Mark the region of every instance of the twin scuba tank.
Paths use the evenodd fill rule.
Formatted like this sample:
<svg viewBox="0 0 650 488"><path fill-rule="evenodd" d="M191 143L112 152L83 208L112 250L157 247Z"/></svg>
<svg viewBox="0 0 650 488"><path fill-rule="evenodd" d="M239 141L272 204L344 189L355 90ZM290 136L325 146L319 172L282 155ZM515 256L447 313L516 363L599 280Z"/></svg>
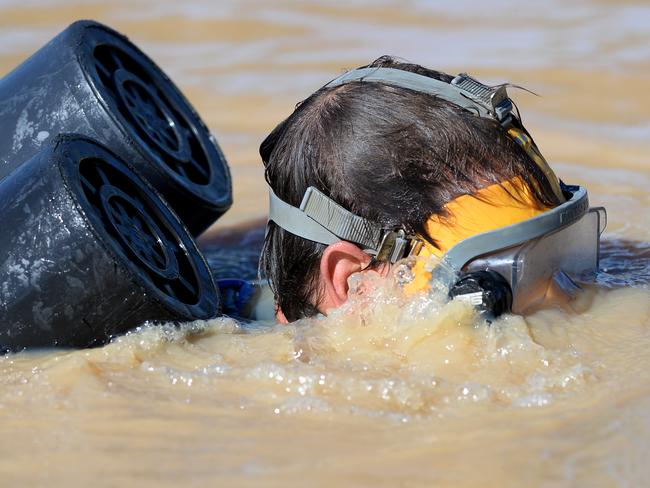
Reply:
<svg viewBox="0 0 650 488"><path fill-rule="evenodd" d="M220 299L213 277L193 239L230 208L232 197L229 169L218 144L192 107L168 77L127 38L97 22L77 21L0 80L0 338L0 350L56 346L83 347L102 344L114 336L147 321L184 321L216 317L220 312Z"/></svg>

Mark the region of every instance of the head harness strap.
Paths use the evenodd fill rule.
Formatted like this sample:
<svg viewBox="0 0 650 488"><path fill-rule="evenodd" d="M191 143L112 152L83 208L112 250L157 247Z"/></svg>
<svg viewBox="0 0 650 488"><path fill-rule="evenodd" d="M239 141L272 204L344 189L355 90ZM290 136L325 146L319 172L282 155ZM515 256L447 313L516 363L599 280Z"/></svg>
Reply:
<svg viewBox="0 0 650 488"><path fill-rule="evenodd" d="M482 117L493 118L504 124L508 122L508 117L513 107L512 103L507 95L505 86L491 87L482 84L464 73L457 76L449 83L415 73L398 69L374 67L375 68L363 68L350 71L328 83L325 87L331 88L355 81L370 82L380 82L433 95L461 107Z"/></svg>
<svg viewBox="0 0 650 488"><path fill-rule="evenodd" d="M306 192L299 208L294 207L281 200L269 187L270 205L270 214L269 218L286 231L303 238L328 245L343 240L352 242L359 245L369 254L381 261L389 261L393 263L404 257L406 251L419 249L419 241L414 237L407 236L403 230L384 229L381 225L353 214L313 187L309 187Z"/></svg>
<svg viewBox="0 0 650 488"><path fill-rule="evenodd" d="M297 236L328 245L343 239L357 244L378 260L395 262L410 253L417 253L422 246L421 240L414 236L407 236L404 230L384 229L380 224L367 220L348 211L314 187L309 187L305 193L300 208L293 207L282 200L269 188L270 202L270 219L285 230ZM481 117L496 119L515 141L522 146L547 177L558 198L563 199L558 180L529 137L521 130L513 126L512 101L508 98L505 85L490 87L481 83L464 73L457 76L449 83L418 74L398 69L376 67L352 70L329 82L324 88L331 88L355 81L384 83L433 95L461 107Z"/></svg>
<svg viewBox="0 0 650 488"><path fill-rule="evenodd" d="M331 81L324 87L334 87L354 81L369 82L378 82L409 89L433 95L463 108L481 117L496 119L507 131L508 136L524 149L530 158L539 168L545 176L558 200L562 203L565 199L558 179L530 137L519 123L514 125L512 114L513 104L506 91L506 85L500 85L492 87L481 83L465 73L459 74L448 83L415 73L393 68L372 67L374 68L362 68L350 71Z"/></svg>

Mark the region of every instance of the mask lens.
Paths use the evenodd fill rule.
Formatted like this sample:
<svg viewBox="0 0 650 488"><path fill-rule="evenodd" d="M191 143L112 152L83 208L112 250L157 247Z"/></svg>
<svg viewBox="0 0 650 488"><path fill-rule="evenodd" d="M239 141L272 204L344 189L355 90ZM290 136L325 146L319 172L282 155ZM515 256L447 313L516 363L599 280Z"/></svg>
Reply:
<svg viewBox="0 0 650 488"><path fill-rule="evenodd" d="M543 301L554 276L561 272L575 282L592 281L598 268L598 255L599 237L601 228L599 211L594 210L588 212L574 224L521 245L479 257L469 263L463 268L463 272L470 272L482 269L495 271L502 275L511 286L513 293L513 301L512 312L521 313Z"/></svg>

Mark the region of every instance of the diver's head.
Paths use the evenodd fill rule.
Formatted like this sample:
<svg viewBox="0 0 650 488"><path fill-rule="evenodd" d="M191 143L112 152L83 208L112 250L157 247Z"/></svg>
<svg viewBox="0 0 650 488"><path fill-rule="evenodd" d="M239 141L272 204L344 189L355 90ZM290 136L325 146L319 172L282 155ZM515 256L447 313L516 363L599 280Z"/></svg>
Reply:
<svg viewBox="0 0 650 488"><path fill-rule="evenodd" d="M274 129L261 145L260 153L265 165L266 178L278 205L300 207L308 193L325 197L360 219L356 226L364 227L368 221L384 229L400 229L404 235L420 236L431 249L440 248L437 236L426 230L433 217L449 218L447 205L462 195L473 195L481 190L514 181L519 182L506 190L516 201L524 201L541 211L563 203L556 184L496 119L484 117L434 94L389 83L360 80L325 86L297 105L295 111ZM340 304L347 294L347 279L352 273L364 270L382 271L387 267L355 239L319 239L308 233L286 231L291 227L290 212L282 227L270 220L261 260L261 270L271 282L279 309L289 321L323 312ZM383 57L368 66L396 69L419 74L449 84L453 76Z"/></svg>

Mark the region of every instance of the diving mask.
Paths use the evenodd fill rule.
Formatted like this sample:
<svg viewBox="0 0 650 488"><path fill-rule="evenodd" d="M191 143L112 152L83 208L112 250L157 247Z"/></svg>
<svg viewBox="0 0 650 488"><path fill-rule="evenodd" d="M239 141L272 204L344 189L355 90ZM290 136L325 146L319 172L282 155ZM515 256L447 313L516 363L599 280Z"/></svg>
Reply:
<svg viewBox="0 0 650 488"><path fill-rule="evenodd" d="M600 236L606 225L606 211L603 207L589 208L587 191L583 187L561 185L568 198L566 202L556 207L542 212L528 219L469 236L449 248L441 257L441 264L426 278L439 280L451 284L449 292L452 297L458 297L496 316L506 311L525 313L543 302L553 290L561 291L566 296L573 297L581 284L593 281L598 269ZM495 213L499 213L500 209L494 208ZM418 279L422 281L422 270Z"/></svg>
<svg viewBox="0 0 650 488"><path fill-rule="evenodd" d="M353 242L378 261L393 263L405 257L429 253L437 254L443 260L431 275L416 269L416 282L442 280L448 287L450 296L466 300L495 316L508 311L523 312L547 293L551 283L568 293L597 272L599 239L606 222L605 209L589 209L586 189L579 187L563 185L550 168L517 117L512 112L513 105L503 86L493 88L482 84L465 74L461 74L448 83L406 71L388 68L364 68L345 73L325 86L332 87L353 81L380 82L432 94L473 112L478 116L497 120L510 137L521 146L545 175L553 192L562 204L555 208L538 209L531 214L510 212L502 224L469 233L465 238L457 240L443 252L437 251L421 236L408 235L403 229L385 229L377 223L353 214L312 186L307 189L299 209L283 201L270 190L270 220L294 235L327 245L343 240ZM508 181L495 186L507 190ZM430 237L437 240L437 233L429 230Z"/></svg>

